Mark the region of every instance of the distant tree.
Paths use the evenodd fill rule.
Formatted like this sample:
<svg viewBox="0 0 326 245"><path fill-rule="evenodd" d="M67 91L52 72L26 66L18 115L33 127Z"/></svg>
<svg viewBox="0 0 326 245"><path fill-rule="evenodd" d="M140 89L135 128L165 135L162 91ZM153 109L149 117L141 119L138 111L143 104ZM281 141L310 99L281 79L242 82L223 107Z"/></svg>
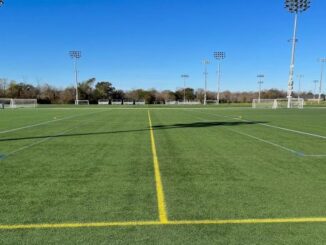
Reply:
<svg viewBox="0 0 326 245"><path fill-rule="evenodd" d="M123 90L114 90L112 94L112 99L117 100L123 100L125 95Z"/></svg>
<svg viewBox="0 0 326 245"><path fill-rule="evenodd" d="M75 101L75 88L73 87L67 87L67 88L60 92L60 98L58 102L60 103L69 104L73 104Z"/></svg>
<svg viewBox="0 0 326 245"><path fill-rule="evenodd" d="M95 91L94 91L96 99L109 99L111 98L113 93L115 90L115 89L110 82L104 81L100 81L102 82L98 82L95 86Z"/></svg>
<svg viewBox="0 0 326 245"><path fill-rule="evenodd" d="M80 83L79 83L78 87L79 97L80 100L92 100L93 98L93 86L96 80L95 78L90 78L92 79L89 79Z"/></svg>

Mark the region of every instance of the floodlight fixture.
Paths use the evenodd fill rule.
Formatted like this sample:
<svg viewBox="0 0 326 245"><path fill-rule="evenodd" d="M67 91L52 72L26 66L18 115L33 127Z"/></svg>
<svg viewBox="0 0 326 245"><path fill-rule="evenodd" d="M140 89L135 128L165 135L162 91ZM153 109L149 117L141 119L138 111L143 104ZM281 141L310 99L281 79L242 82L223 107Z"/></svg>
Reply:
<svg viewBox="0 0 326 245"><path fill-rule="evenodd" d="M322 102L321 101L322 89L323 81L324 65L326 61L326 58L320 58L319 61L321 64L321 72L320 79L319 90L318 103Z"/></svg>
<svg viewBox="0 0 326 245"><path fill-rule="evenodd" d="M285 7L289 12L294 14L295 15L294 20L294 28L292 42L291 62L288 83L288 89L287 93L288 103L288 108L291 108L291 103L293 91L294 81L293 76L294 78L295 56L295 52L297 40L296 35L297 31L298 13L302 13L310 8L311 2L310 0L285 0Z"/></svg>
<svg viewBox="0 0 326 245"><path fill-rule="evenodd" d="M4 0L0 0L0 7L4 4Z"/></svg>
<svg viewBox="0 0 326 245"><path fill-rule="evenodd" d="M311 0L285 0L285 7L290 13L294 13L303 12L309 9L310 8Z"/></svg>
<svg viewBox="0 0 326 245"><path fill-rule="evenodd" d="M75 100L75 104L78 104L79 97L78 94L78 77L77 62L79 58L80 60L81 56L81 51L73 50L74 51L69 51L70 58L71 57L74 61L74 67L75 77L76 95Z"/></svg>
<svg viewBox="0 0 326 245"><path fill-rule="evenodd" d="M263 74L259 74L257 75L259 87L259 92L258 103L262 102L261 101L261 89L262 85L264 82L263 80L265 76Z"/></svg>
<svg viewBox="0 0 326 245"><path fill-rule="evenodd" d="M298 81L298 99L300 99L301 89L301 81L304 77L304 75L300 74L297 75Z"/></svg>
<svg viewBox="0 0 326 245"><path fill-rule="evenodd" d="M220 92L221 76L221 61L225 59L226 57L226 53L222 51L217 51L213 53L214 58L219 61L218 63L217 78L218 82L217 80L217 99L216 103L219 104L220 102Z"/></svg>
<svg viewBox="0 0 326 245"><path fill-rule="evenodd" d="M184 91L183 98L185 104L186 102L186 81L189 77L190 76L186 74L182 74L181 77L183 79L184 83L184 89L183 93Z"/></svg>
<svg viewBox="0 0 326 245"><path fill-rule="evenodd" d="M204 97L204 105L207 105L207 82L208 74L207 67L210 63L210 61L208 60L203 60L202 63L204 66L204 72L205 82Z"/></svg>

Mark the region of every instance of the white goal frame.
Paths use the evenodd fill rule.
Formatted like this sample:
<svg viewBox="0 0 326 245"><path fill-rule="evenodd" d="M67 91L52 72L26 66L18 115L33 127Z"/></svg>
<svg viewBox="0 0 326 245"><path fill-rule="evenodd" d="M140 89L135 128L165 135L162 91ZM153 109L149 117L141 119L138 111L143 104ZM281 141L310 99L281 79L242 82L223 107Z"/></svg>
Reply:
<svg viewBox="0 0 326 245"><path fill-rule="evenodd" d="M98 102L99 105L109 105L110 101L111 100L105 99L99 99Z"/></svg>
<svg viewBox="0 0 326 245"><path fill-rule="evenodd" d="M252 103L252 108L257 109L271 109L288 108L288 99L254 99ZM291 108L303 109L304 107L304 99L302 98L292 98L291 101Z"/></svg>
<svg viewBox="0 0 326 245"><path fill-rule="evenodd" d="M12 99L12 108L36 108L37 104L37 99Z"/></svg>
<svg viewBox="0 0 326 245"><path fill-rule="evenodd" d="M89 105L89 100L75 100L75 105Z"/></svg>

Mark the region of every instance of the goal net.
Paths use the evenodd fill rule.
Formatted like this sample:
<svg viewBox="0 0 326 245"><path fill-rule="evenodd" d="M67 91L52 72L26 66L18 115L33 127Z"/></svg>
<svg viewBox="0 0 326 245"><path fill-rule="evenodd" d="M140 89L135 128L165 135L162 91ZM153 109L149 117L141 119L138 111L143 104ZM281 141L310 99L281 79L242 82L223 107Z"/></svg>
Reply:
<svg viewBox="0 0 326 245"><path fill-rule="evenodd" d="M98 104L101 105L109 105L109 102L111 101L104 99L100 99L99 101L98 99Z"/></svg>
<svg viewBox="0 0 326 245"><path fill-rule="evenodd" d="M0 98L0 108L8 108L12 107L12 99L10 98Z"/></svg>
<svg viewBox="0 0 326 245"><path fill-rule="evenodd" d="M89 100L76 100L75 103L77 105L89 105Z"/></svg>
<svg viewBox="0 0 326 245"><path fill-rule="evenodd" d="M288 99L254 99L252 105L253 108L262 109L273 109L284 108L288 108ZM304 99L300 98L292 98L291 101L290 106L291 108L295 108L302 109L304 106Z"/></svg>
<svg viewBox="0 0 326 245"><path fill-rule="evenodd" d="M122 105L122 100L112 100L111 104L114 105Z"/></svg>
<svg viewBox="0 0 326 245"><path fill-rule="evenodd" d="M11 99L11 103L10 107L13 108L35 108L37 105L37 99Z"/></svg>

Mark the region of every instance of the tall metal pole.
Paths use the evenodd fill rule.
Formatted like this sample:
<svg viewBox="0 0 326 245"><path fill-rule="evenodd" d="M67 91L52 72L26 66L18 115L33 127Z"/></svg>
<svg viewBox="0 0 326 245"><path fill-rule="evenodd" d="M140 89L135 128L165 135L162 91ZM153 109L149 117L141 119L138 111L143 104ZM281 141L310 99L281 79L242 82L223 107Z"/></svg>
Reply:
<svg viewBox="0 0 326 245"><path fill-rule="evenodd" d="M75 84L76 88L75 86L76 91L75 100L75 104L78 104L79 99L78 92L78 75L77 62L80 57L81 59L81 51L79 51L73 50L75 51L70 51L69 54L74 61L74 65L75 79Z"/></svg>
<svg viewBox="0 0 326 245"><path fill-rule="evenodd" d="M301 75L297 75L298 81L298 101L300 99L301 89L301 79L305 76L303 75L299 74Z"/></svg>
<svg viewBox="0 0 326 245"><path fill-rule="evenodd" d="M296 43L297 39L296 38L297 30L298 14L299 12L303 12L309 9L310 7L311 0L285 0L285 8L287 8L289 12L294 14L294 28L292 40L292 46L291 59L289 76L288 83L288 89L287 93L288 103L287 107L291 109L291 102L293 91L294 79L293 81L295 62L295 57Z"/></svg>
<svg viewBox="0 0 326 245"><path fill-rule="evenodd" d="M297 25L298 13L295 13L294 24L294 29L292 41L292 45L291 60L289 76L288 85L288 90L287 94L288 102L288 108L291 108L291 104L293 89L294 82L293 79L294 74L294 70L295 64L294 66L295 58L296 40Z"/></svg>
<svg viewBox="0 0 326 245"><path fill-rule="evenodd" d="M201 63L203 63L205 68L204 71L205 83L204 98L204 105L207 105L207 80L208 76L207 65L211 63L210 62L209 60L205 60Z"/></svg>
<svg viewBox="0 0 326 245"><path fill-rule="evenodd" d="M320 77L319 92L318 102L320 105L321 100L322 88L323 79L324 65L325 61L326 63L326 58L322 58L320 59L321 65L321 73Z"/></svg>
<svg viewBox="0 0 326 245"><path fill-rule="evenodd" d="M317 91L316 93L317 87L317 83L319 83L319 81L317 80L315 80L313 81L315 85L314 88L314 98L316 101L316 95Z"/></svg>
<svg viewBox="0 0 326 245"><path fill-rule="evenodd" d="M263 74L259 74L258 76L257 74L257 78L260 80L258 80L259 88L259 92L258 103L262 102L261 101L261 87L264 82L263 81L264 75Z"/></svg>
<svg viewBox="0 0 326 245"><path fill-rule="evenodd" d="M78 103L79 99L78 92L78 77L77 62L77 58L75 58L74 61L75 79L76 92L75 103Z"/></svg>
<svg viewBox="0 0 326 245"><path fill-rule="evenodd" d="M216 103L219 104L220 102L220 90L221 74L221 65L219 61L218 66L218 75L217 73L218 77L217 92L217 99Z"/></svg>
<svg viewBox="0 0 326 245"><path fill-rule="evenodd" d="M183 100L185 104L186 102L186 79L190 77L188 76L190 75L185 74L181 75L181 78L183 78L184 86L183 94L184 92L183 96Z"/></svg>
<svg viewBox="0 0 326 245"><path fill-rule="evenodd" d="M226 58L224 57L226 56L225 52L221 51L217 51L219 52L213 52L214 58L218 60L218 64L217 77L217 93L216 97L217 99L216 103L219 104L220 102L220 92L221 76L221 61Z"/></svg>

